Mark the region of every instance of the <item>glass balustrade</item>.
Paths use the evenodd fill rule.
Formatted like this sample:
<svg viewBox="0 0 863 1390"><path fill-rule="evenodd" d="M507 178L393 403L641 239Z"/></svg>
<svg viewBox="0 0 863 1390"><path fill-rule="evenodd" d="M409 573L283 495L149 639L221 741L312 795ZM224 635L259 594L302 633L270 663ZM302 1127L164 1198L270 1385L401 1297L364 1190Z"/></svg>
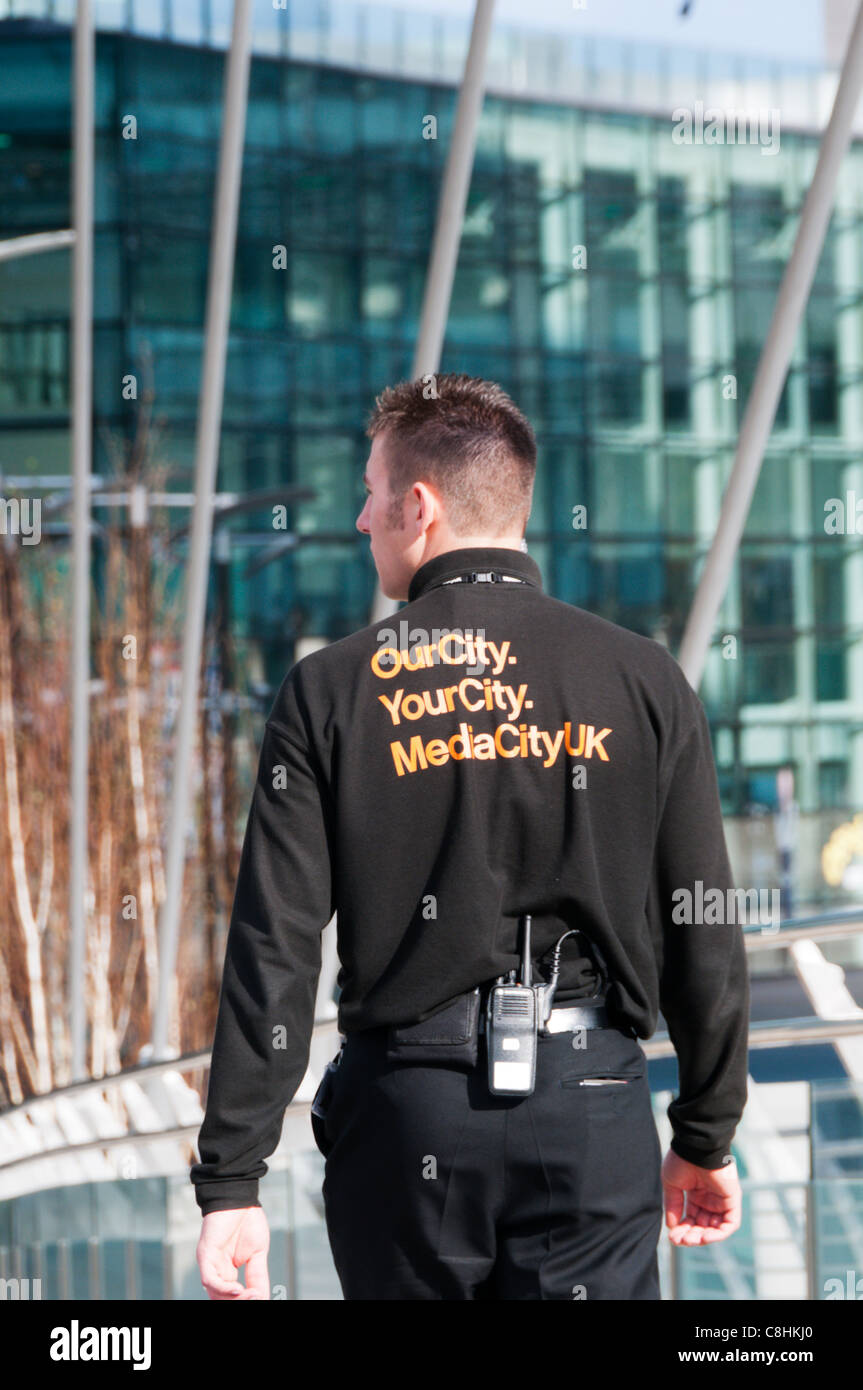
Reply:
<svg viewBox="0 0 863 1390"><path fill-rule="evenodd" d="M850 1081L809 1085L810 1179L797 1181L766 1181L751 1177L747 1163L765 1137L746 1130L746 1115L734 1148L744 1192L742 1226L732 1239L700 1248L673 1248L663 1232L659 1244L662 1298L684 1300L779 1301L863 1299L863 1083ZM0 1203L0 1278L6 1298L27 1297L67 1300L178 1300L204 1299L194 1257L201 1222L192 1187L183 1173L165 1177L89 1183L33 1193ZM282 1300L339 1300L341 1295L328 1244L320 1192L324 1163L316 1149L294 1153L286 1164L272 1167L261 1183L261 1198L271 1229L270 1277L272 1298ZM670 1092L656 1091L652 1100L661 1133Z"/></svg>

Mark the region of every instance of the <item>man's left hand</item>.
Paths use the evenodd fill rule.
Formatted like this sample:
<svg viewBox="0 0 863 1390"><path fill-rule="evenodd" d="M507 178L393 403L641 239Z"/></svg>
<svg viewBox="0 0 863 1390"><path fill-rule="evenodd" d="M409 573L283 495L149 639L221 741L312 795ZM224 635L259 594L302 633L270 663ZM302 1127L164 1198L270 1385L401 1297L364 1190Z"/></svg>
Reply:
<svg viewBox="0 0 863 1390"><path fill-rule="evenodd" d="M267 1260L270 1238L267 1220L261 1206L212 1212L204 1217L196 1255L203 1286L212 1301L234 1301L270 1298ZM244 1265L246 1272L245 1287L238 1279L237 1272Z"/></svg>

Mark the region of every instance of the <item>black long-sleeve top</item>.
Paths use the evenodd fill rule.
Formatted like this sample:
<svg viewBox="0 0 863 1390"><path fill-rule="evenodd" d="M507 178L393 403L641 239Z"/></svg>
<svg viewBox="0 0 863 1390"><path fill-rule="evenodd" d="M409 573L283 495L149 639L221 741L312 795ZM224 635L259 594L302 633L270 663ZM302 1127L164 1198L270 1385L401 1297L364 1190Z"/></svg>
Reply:
<svg viewBox="0 0 863 1390"><path fill-rule="evenodd" d="M599 947L611 980L606 1002L614 1018L648 1039L662 1010L678 1057L679 1094L669 1106L673 1150L701 1167L721 1167L746 1101L749 983L740 924L685 921L687 893L695 915L710 890L733 891L706 713L675 660L662 645L545 594L538 564L522 550L470 547L440 554L418 568L401 611L301 659L285 677L266 723L229 928L206 1109L191 1177L202 1212L258 1205L258 1182L279 1139L284 1113L307 1069L324 927L337 911L340 1032L422 1020L471 988L518 966L518 918L530 911L536 960L571 926ZM588 951L564 946L557 1003L593 993L596 981ZM512 578L496 582L451 582L464 574L495 570Z"/></svg>

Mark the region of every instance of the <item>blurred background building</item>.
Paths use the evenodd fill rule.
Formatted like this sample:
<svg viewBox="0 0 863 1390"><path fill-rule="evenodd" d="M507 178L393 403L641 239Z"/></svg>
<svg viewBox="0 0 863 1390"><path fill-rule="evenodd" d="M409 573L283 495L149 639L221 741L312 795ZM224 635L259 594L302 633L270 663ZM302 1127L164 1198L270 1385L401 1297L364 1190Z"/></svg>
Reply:
<svg viewBox="0 0 863 1390"><path fill-rule="evenodd" d="M551 594L677 648L716 523L740 423L814 166L855 6L824 5L821 49L807 61L655 44L496 26L442 367L492 378L508 389L536 427L540 459L528 543ZM369 622L375 575L366 540L355 531L368 445L362 428L377 391L410 373L437 198L465 54L470 6L462 15L321 0L286 0L285 8L257 5L221 441L219 488L240 494L289 482L317 491L290 511L291 544L275 556L268 508L226 525L230 618L243 663L272 691L308 642L335 640ZM828 879L821 854L832 833L863 807L863 113L860 108L830 227L700 692L710 719L730 851L739 882L777 884L782 877L781 772L792 770L794 909L814 912L861 902L863 849ZM122 396L128 372L151 383L174 488L190 489L229 4L199 0L97 4L94 471L110 478L113 463L102 427L131 438L138 404ZM861 1102L830 1042L753 1053L753 1075L801 1088L767 1128L791 1164L754 1165L748 1256L721 1247L684 1253L690 1281L666 1268L666 1288L684 1296L758 1297L758 1232L804 1254L780 1258L791 1282L768 1296L805 1298L832 1264L827 1242L814 1272L806 1261L817 1233L847 1229L863 1242L863 1181L842 1186L843 1214L815 1208L813 1179L833 1173L829 1142L858 1132ZM0 238L70 225L71 2L0 0ZM68 475L70 310L67 250L0 265L0 477ZM268 1178L273 1202L297 1200L315 1234L302 1261L303 1222L286 1218L285 1287L303 1298L330 1286L313 1197L316 1155L298 1155ZM782 143L720 143L676 142L671 112L695 104L760 113ZM139 1297L181 1291L156 1234L151 1275L135 1270L127 1226L96 1258L79 1252L81 1290L125 1269ZM755 1018L797 1017L813 1012L780 944L753 957ZM844 965L850 995L863 1001L863 942L855 935L823 945L826 960ZM104 1183L79 1223L85 1247L106 1204L120 1201ZM659 1103L674 1077L668 1059L650 1065ZM82 1201L57 1195L55 1237ZM35 1245L46 1208L25 1195ZM826 528L839 499L850 519L842 534ZM199 1292L187 1266L191 1224L184 1237L185 1297ZM147 1179L175 1186L189 1219L183 1176ZM844 1172L863 1174L863 1154L841 1159ZM767 1215L758 1216L758 1173L763 1174ZM808 1082L839 1087L813 1099ZM428 115L437 117L436 138L423 138ZM163 1220L171 1195L154 1198ZM16 1247L9 1225L0 1247Z"/></svg>
<svg viewBox="0 0 863 1390"><path fill-rule="evenodd" d="M541 457L528 541L552 594L677 647L694 590L695 562L712 536L745 402L815 160L828 91L821 67L538 33L530 43L506 28L496 34L445 348L445 367L499 380L535 423ZM242 491L292 480L318 491L289 518L300 543L246 582L238 576L272 526L268 513L233 523L231 605L236 634L271 685L282 679L301 633L334 640L367 623L375 576L367 544L355 531L367 445L362 427L377 390L409 374L436 203L466 39L465 19L321 1L257 10L219 472L221 489ZM801 812L797 896L816 902L829 896L819 856L832 828L863 803L863 570L855 538L825 534L825 503L863 492L863 237L860 212L863 151L856 142L846 164L834 216L720 623L739 644L731 660L717 641L700 692L710 715L730 840L736 819L777 805L776 770L790 765ZM173 0L166 4L98 7L94 471L111 474L100 426L131 433L138 402L123 399L122 376L151 370L156 412L168 427L163 451L188 487L192 458L228 8ZM0 236L69 225L70 6L27 3L28 16L2 21ZM7 474L67 472L69 349L68 251L0 266L0 468ZM705 105L781 111L782 158L763 144L675 144L668 113L697 93ZM423 117L437 115L437 139L423 139ZM573 530L575 506L587 507L587 530Z"/></svg>

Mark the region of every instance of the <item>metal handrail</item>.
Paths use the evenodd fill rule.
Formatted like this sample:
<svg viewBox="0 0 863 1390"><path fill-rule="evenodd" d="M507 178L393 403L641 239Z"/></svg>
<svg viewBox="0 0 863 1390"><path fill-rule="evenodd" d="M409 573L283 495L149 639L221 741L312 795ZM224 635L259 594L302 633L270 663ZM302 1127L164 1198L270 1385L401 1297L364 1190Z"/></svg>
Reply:
<svg viewBox="0 0 863 1390"><path fill-rule="evenodd" d="M748 1043L750 1049L767 1047L831 1042L839 1038L863 1035L863 1012L859 1018L826 1020L817 1017L788 1020L782 1023L761 1022L750 1025ZM120 1135L99 1137L86 1142L39 1150L0 1163L0 1172L4 1173L22 1164L48 1157L73 1157L79 1154L116 1148L130 1143L153 1142L161 1140L195 1140L200 1130L200 1123L161 1130L133 1131ZM27 1101L0 1114L0 1118L13 1113L20 1114L35 1106L89 1090L100 1090L117 1086L128 1080L148 1080L171 1071L188 1071L202 1069L209 1064L210 1052L199 1052L172 1060L141 1066L96 1081L80 1083ZM648 1060L675 1055L675 1049L668 1035L663 1033L641 1043ZM294 1100L287 1108L292 1117L308 1115L311 1102ZM321 1038L328 1031L337 1032L335 1020L326 1020L315 1024L314 1035Z"/></svg>
<svg viewBox="0 0 863 1390"><path fill-rule="evenodd" d="M102 1093L115 1089L128 1081L149 1080L174 1071L190 1071L208 1068L212 1051L206 1050L159 1062L138 1064L118 1072L108 1074L100 1078L93 1078L76 1082L32 1097L15 1105L0 1109L0 1121L9 1116L25 1116L33 1109L60 1099L75 1098L90 1092Z"/></svg>
<svg viewBox="0 0 863 1390"><path fill-rule="evenodd" d="M116 1073L76 1082L30 1098L16 1105L0 1109L0 1121L9 1116L25 1116L33 1109L61 1098L73 1098L92 1092L103 1094L129 1081L148 1081L170 1072L188 1072L208 1068L212 1051L208 1049L157 1062L137 1064ZM839 939L863 932L863 913L855 910L781 921L777 930L766 932L757 923L743 927L744 944L747 951L782 948L798 940ZM775 1022L771 1021L751 1024L749 1034L749 1047L760 1047L826 1041L860 1034L863 1030L863 1018L825 1020L812 1017ZM661 1033L641 1044L649 1058L674 1055L674 1048L667 1034ZM313 1040L338 1031L335 1019L322 1019L315 1022L312 1036ZM64 1152L59 1149L39 1152ZM0 1171L9 1165L0 1164Z"/></svg>
<svg viewBox="0 0 863 1390"><path fill-rule="evenodd" d="M211 1049L151 1063L141 1063L121 1071L98 1078L81 1081L32 1097L16 1105L0 1109L0 1121L12 1116L26 1116L33 1110L61 1099L74 1098L92 1092L101 1094L114 1090L131 1081L148 1081L173 1072L189 1072L208 1069L211 1057ZM312 1036L313 1040L325 1037L329 1031L337 1032L336 1021L332 1019L316 1020ZM154 1131L154 1137L162 1132Z"/></svg>
<svg viewBox="0 0 863 1390"><path fill-rule="evenodd" d="M788 919L779 923L777 928L765 929L765 925L749 924L743 927L744 943L747 951L774 949L802 940L839 939L863 932L863 913L855 909L850 912L837 912L802 918Z"/></svg>
<svg viewBox="0 0 863 1390"><path fill-rule="evenodd" d="M863 1035L863 1010L858 1017L829 1020L817 1017L805 1017L777 1023L770 1021L749 1024L748 1049L791 1045L810 1044L814 1042L831 1042L840 1038ZM648 1059L675 1055L675 1050L670 1038L666 1033L661 1033L642 1043L642 1047Z"/></svg>

